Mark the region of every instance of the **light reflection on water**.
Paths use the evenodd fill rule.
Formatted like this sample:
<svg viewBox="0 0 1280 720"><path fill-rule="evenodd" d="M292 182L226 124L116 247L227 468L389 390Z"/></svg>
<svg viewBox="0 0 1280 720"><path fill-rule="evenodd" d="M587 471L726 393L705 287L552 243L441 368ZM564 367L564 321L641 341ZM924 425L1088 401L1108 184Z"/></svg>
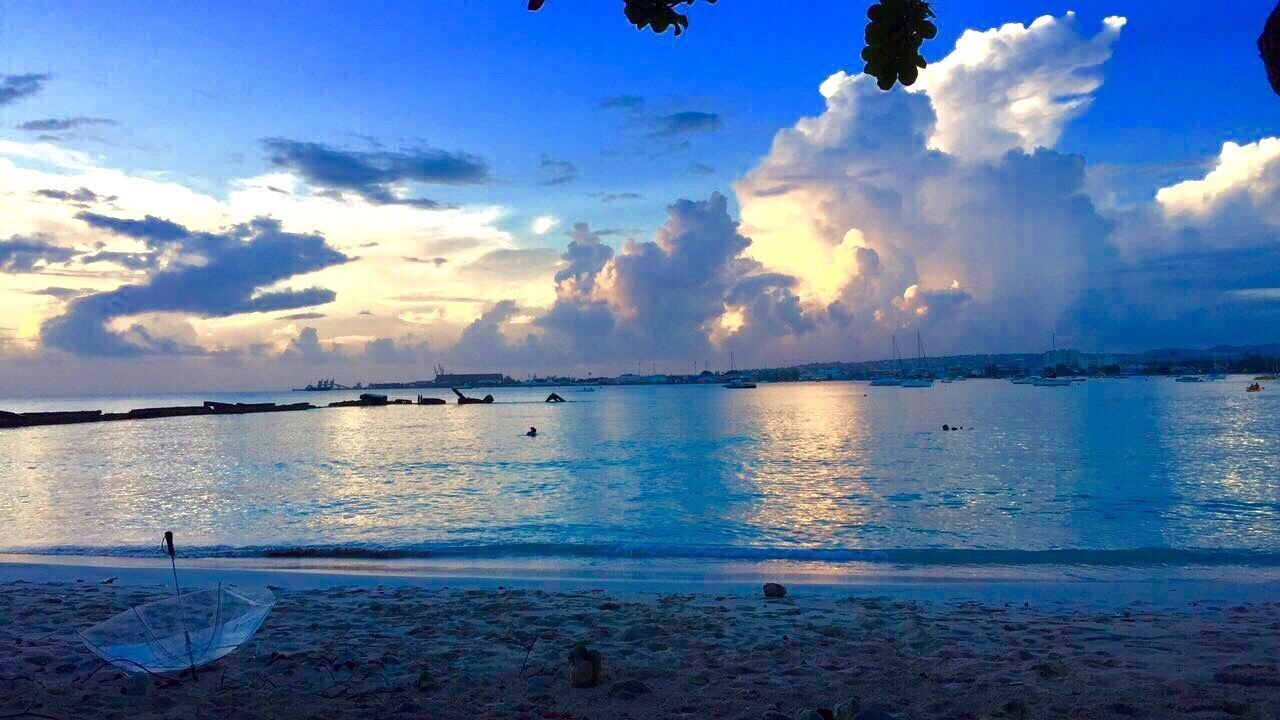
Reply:
<svg viewBox="0 0 1280 720"><path fill-rule="evenodd" d="M486 552L652 554L783 556L797 550L932 549L959 550L1119 550L1143 548L1238 550L1280 556L1280 404L1273 393L1246 395L1240 380L1197 385L1157 379L1092 381L1069 388L1039 388L996 381L968 381L919 390L840 383L768 385L749 392L707 387L604 388L592 394L563 391L572 403L543 405L546 390L497 390L498 405L360 408L228 417L198 417L0 431L0 548L108 552L151 547L163 529L175 528L188 546L228 549L326 546L435 551L454 546L487 546ZM0 402L3 409L127 408L226 399L328 402L349 393L296 394ZM941 432L942 423L965 426L962 432ZM540 428L537 439L522 435L530 425Z"/></svg>

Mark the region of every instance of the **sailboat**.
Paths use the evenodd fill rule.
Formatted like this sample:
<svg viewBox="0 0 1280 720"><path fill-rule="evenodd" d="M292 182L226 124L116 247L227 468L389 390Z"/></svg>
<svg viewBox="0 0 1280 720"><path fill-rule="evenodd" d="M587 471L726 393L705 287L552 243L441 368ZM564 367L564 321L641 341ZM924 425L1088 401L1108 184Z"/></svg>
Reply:
<svg viewBox="0 0 1280 720"><path fill-rule="evenodd" d="M902 378L895 375L874 377L869 385L874 386L902 386ZM892 350L893 358L898 364L901 371L902 364L901 358L896 341L896 332L892 337Z"/></svg>
<svg viewBox="0 0 1280 720"><path fill-rule="evenodd" d="M731 351L731 371L734 375L733 379L724 384L723 388L730 389L756 389L756 383L744 378L737 376L736 359Z"/></svg>
<svg viewBox="0 0 1280 720"><path fill-rule="evenodd" d="M933 382L924 351L921 337L919 332L917 332L917 346L918 360L924 368L925 372L924 376L920 377L904 377L901 383L901 387L914 388L925 388L932 387Z"/></svg>

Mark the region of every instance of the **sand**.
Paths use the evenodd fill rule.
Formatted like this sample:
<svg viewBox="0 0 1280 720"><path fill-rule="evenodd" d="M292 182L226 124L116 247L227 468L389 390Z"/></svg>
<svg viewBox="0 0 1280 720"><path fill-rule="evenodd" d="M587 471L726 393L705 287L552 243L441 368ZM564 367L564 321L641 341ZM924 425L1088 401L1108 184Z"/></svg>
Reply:
<svg viewBox="0 0 1280 720"><path fill-rule="evenodd" d="M165 588L76 583L0 584L0 717L105 718L683 718L801 718L804 712L854 701L840 710L845 717L878 718L1216 718L1274 718L1280 711L1280 674L1277 670L1280 603L1203 604L1159 610L1137 606L1105 612L1080 608L812 596L797 591L778 601L753 595L612 594L605 591L550 592L526 589L467 589L412 586L279 590L279 603L255 638L235 653L207 667L196 683L188 677L154 680L103 666L71 632L167 593ZM567 656L579 640L602 654L604 678L596 688L570 687Z"/></svg>

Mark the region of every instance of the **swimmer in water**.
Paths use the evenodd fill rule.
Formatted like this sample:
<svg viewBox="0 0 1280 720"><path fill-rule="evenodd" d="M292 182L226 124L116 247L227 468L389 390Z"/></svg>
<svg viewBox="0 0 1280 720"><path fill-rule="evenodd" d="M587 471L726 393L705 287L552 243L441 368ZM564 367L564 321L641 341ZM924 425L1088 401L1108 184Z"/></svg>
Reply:
<svg viewBox="0 0 1280 720"><path fill-rule="evenodd" d="M529 437L537 437L537 431L536 427L530 427L529 431L525 434Z"/></svg>

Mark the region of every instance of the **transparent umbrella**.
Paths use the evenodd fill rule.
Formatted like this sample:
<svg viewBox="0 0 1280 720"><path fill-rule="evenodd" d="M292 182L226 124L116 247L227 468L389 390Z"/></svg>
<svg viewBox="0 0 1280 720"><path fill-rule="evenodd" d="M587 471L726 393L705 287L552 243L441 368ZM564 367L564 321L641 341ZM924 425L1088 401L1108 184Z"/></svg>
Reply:
<svg viewBox="0 0 1280 720"><path fill-rule="evenodd" d="M275 596L267 589L230 588L220 585L216 588L183 593L177 588L176 564L174 570L176 594L172 597L135 607L88 629L77 633L90 649L106 661L129 672L166 673L198 668L230 653L252 636L265 619L276 602ZM166 543L172 560L173 556L171 533L166 533Z"/></svg>

